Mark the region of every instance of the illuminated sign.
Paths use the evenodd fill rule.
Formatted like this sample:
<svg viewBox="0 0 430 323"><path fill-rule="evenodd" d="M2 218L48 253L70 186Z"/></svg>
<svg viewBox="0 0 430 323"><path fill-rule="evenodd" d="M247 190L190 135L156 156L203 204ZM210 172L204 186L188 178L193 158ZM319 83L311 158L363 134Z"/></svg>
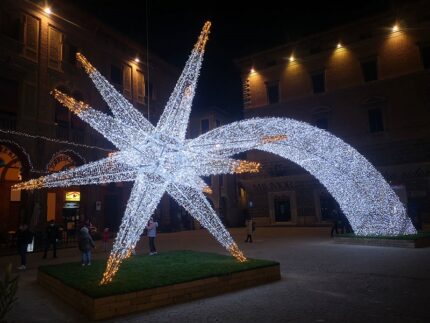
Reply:
<svg viewBox="0 0 430 323"><path fill-rule="evenodd" d="M70 192L66 192L65 200L68 201L80 201L80 192L74 191Z"/></svg>

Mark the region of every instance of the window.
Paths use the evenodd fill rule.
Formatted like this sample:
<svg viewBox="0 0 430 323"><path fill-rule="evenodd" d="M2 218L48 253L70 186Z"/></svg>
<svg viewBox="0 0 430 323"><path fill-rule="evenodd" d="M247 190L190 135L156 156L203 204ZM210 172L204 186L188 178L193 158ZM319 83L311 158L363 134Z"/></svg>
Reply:
<svg viewBox="0 0 430 323"><path fill-rule="evenodd" d="M215 120L215 127L220 127L221 125L221 124L220 120Z"/></svg>
<svg viewBox="0 0 430 323"><path fill-rule="evenodd" d="M69 140L70 113L69 110L56 100L52 99L54 103L55 118L56 134L57 139ZM66 94L71 95L70 91L65 87L60 85L57 89Z"/></svg>
<svg viewBox="0 0 430 323"><path fill-rule="evenodd" d="M1 96L0 105L0 111L4 112L8 112L16 114L19 110L20 94L20 85L18 81L10 79L2 78L0 76L0 98Z"/></svg>
<svg viewBox="0 0 430 323"><path fill-rule="evenodd" d="M132 98L132 71L131 66L125 65L123 69L123 92L124 96L128 98Z"/></svg>
<svg viewBox="0 0 430 323"><path fill-rule="evenodd" d="M326 193L319 195L320 202L320 206L321 220L325 221L332 220L333 215L333 211L336 207L337 209L337 204L333 197L327 193Z"/></svg>
<svg viewBox="0 0 430 323"><path fill-rule="evenodd" d="M219 175L219 186L222 187L224 186L224 175Z"/></svg>
<svg viewBox="0 0 430 323"><path fill-rule="evenodd" d="M146 87L145 89L147 94L150 99L154 99L155 97L154 98L154 93L153 84L151 82L147 82Z"/></svg>
<svg viewBox="0 0 430 323"><path fill-rule="evenodd" d="M137 80L136 81L137 91L137 95L136 99L137 103L144 104L145 102L145 89L144 74L140 71L138 69L136 76Z"/></svg>
<svg viewBox="0 0 430 323"><path fill-rule="evenodd" d="M369 126L369 131L372 133L383 132L384 130L382 108L373 108L368 110Z"/></svg>
<svg viewBox="0 0 430 323"><path fill-rule="evenodd" d="M430 46L426 46L421 48L421 57L424 69L430 69Z"/></svg>
<svg viewBox="0 0 430 323"><path fill-rule="evenodd" d="M328 120L327 116L318 116L314 122L314 125L319 128L321 129L328 130Z"/></svg>
<svg viewBox="0 0 430 323"><path fill-rule="evenodd" d="M37 89L35 84L25 83L23 85L23 90L24 94L23 99L23 108L22 110L25 115L33 117L36 115L37 105Z"/></svg>
<svg viewBox="0 0 430 323"><path fill-rule="evenodd" d="M75 65L76 63L76 55L78 51L78 48L76 46L72 45L69 44L68 47L67 56L67 60L70 64Z"/></svg>
<svg viewBox="0 0 430 323"><path fill-rule="evenodd" d="M62 52L62 42L63 44L62 37L62 33L57 30L51 26L49 26L48 33L48 66L53 69L60 70L61 70Z"/></svg>
<svg viewBox="0 0 430 323"><path fill-rule="evenodd" d="M38 59L39 33L39 20L33 17L28 15L24 15L24 42L23 53L25 57L36 62Z"/></svg>
<svg viewBox="0 0 430 323"><path fill-rule="evenodd" d="M377 66L377 60L375 59L374 59L364 62L361 63L361 67L364 81L367 82L373 81L378 79Z"/></svg>
<svg viewBox="0 0 430 323"><path fill-rule="evenodd" d="M278 103L279 101L279 83L277 82L275 83L267 84L266 87L268 102L270 104Z"/></svg>
<svg viewBox="0 0 430 323"><path fill-rule="evenodd" d="M121 68L117 66L112 64L111 67L111 79L112 83L117 84L115 85L120 85L122 86L123 81Z"/></svg>
<svg viewBox="0 0 430 323"><path fill-rule="evenodd" d="M60 32L51 26L49 26L48 35L49 46L48 47L48 55L49 59L48 62L48 66L53 69L60 70L61 70L62 52L62 36L61 32Z"/></svg>
<svg viewBox="0 0 430 323"><path fill-rule="evenodd" d="M10 13L11 12L0 11L0 30L2 34L17 41L20 41L21 33L21 19L19 15Z"/></svg>
<svg viewBox="0 0 430 323"><path fill-rule="evenodd" d="M201 122L201 134L203 134L209 131L209 120L207 119L202 119Z"/></svg>
<svg viewBox="0 0 430 323"><path fill-rule="evenodd" d="M320 93L325 92L325 72L322 72L314 74L310 77L312 77L313 93Z"/></svg>

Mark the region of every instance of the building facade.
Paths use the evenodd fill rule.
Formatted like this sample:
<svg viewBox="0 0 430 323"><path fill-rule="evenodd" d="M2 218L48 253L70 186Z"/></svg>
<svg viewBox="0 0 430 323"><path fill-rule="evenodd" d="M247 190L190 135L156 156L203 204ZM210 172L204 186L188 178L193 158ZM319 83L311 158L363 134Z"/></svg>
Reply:
<svg viewBox="0 0 430 323"><path fill-rule="evenodd" d="M114 148L103 137L55 101L49 93L54 89L58 89L104 112L108 112L108 108L86 74L76 63L76 52L82 52L100 72L140 111L153 123L157 121L172 90L179 74L178 70L150 53L147 67L147 50L140 45L106 26L95 18L70 5L62 4L49 9L40 6L41 1L5 0L0 3L0 222L0 231L3 240L23 222L27 222L36 228L45 225L46 221L52 219L72 231L77 222L87 219L100 228L105 226L117 230L131 189L131 183L48 189L31 192L16 192L9 189L17 182L73 167L105 157Z"/></svg>
<svg viewBox="0 0 430 323"><path fill-rule="evenodd" d="M211 192L205 194L209 202L223 223L227 226L240 226L244 224L241 218L241 209L240 200L238 196L236 176L229 174L215 175L203 177ZM160 230L165 231L195 230L201 228L201 224L189 215L176 201L166 194L161 199L160 206L156 211L156 216L159 220L160 224ZM187 131L187 138L194 138L216 128L234 121L234 117L224 110L216 107L211 107L200 111L196 110L192 111Z"/></svg>
<svg viewBox="0 0 430 323"><path fill-rule="evenodd" d="M417 224L430 221L430 7L428 2L415 2L406 5L398 11L370 17L275 48L248 56L237 61L242 73L245 118L270 116L285 117L303 121L333 133L356 149L374 165L392 186L408 209L409 214ZM300 167L279 157L256 151L250 151L247 159L261 162L262 170L259 174L241 175L239 181L241 193L251 206L250 211L259 225L323 225L331 223L331 212L336 203L319 182Z"/></svg>

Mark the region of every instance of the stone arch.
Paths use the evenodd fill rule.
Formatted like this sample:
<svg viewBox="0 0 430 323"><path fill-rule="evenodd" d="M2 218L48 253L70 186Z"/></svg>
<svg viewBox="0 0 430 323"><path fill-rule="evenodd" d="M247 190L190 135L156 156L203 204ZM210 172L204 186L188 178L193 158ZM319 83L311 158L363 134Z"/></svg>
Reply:
<svg viewBox="0 0 430 323"><path fill-rule="evenodd" d="M7 161L2 159L3 165L0 165L0 167L3 166L0 170L0 182L5 180L7 171L12 167L18 167L16 164L19 164L19 169L21 180L28 180L30 176L30 172L33 168L29 155L22 146L10 140L0 139L0 152L10 155Z"/></svg>
<svg viewBox="0 0 430 323"><path fill-rule="evenodd" d="M247 150L256 149L275 154L294 162L306 170L316 178L336 200L356 233L364 235L381 234L388 235L411 234L416 232L402 204L396 194L372 164L352 147L328 132L303 122L285 118L256 118L233 123L213 130L195 139L193 145L209 146L209 142L213 143L213 148L207 148L207 153L215 153L225 156L233 155ZM269 140L280 135L286 135L286 140Z"/></svg>
<svg viewBox="0 0 430 323"><path fill-rule="evenodd" d="M53 154L49 162L47 163L46 168L47 172L51 173L60 171L76 167L82 165L86 163L85 159L78 153L72 150L62 150Z"/></svg>

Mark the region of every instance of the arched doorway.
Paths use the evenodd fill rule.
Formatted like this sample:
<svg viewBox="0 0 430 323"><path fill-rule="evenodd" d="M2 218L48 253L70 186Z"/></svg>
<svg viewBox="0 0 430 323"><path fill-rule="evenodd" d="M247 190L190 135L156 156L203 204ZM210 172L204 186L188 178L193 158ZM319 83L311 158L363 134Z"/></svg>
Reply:
<svg viewBox="0 0 430 323"><path fill-rule="evenodd" d="M28 174L30 170L30 163L26 154L20 146L12 142L6 141L0 141L0 231L4 239L8 232L14 232L21 222L30 220L27 218L30 214L26 214L23 205L23 200L26 193L21 191L11 190L11 186L23 180L28 179Z"/></svg>
<svg viewBox="0 0 430 323"><path fill-rule="evenodd" d="M66 239L73 236L78 225L78 222L82 220L81 203L81 188L77 186L69 186L71 187L57 188L52 188L47 192L46 209L46 221L54 220L57 223L61 224L67 233ZM71 150L63 150L54 154L46 167L47 173L53 173L67 170L75 168L80 165L86 162L79 154Z"/></svg>

